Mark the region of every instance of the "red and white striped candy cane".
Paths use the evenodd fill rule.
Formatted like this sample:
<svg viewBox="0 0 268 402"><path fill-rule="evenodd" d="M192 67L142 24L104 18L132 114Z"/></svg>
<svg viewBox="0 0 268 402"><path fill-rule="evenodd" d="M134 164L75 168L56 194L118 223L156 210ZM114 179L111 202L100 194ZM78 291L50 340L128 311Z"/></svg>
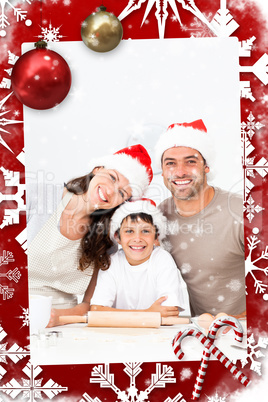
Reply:
<svg viewBox="0 0 268 402"><path fill-rule="evenodd" d="M250 380L228 359L204 334L196 329L187 329L183 331L178 332L178 333L174 338L172 342L173 349L178 359L182 359L184 354L181 348L181 343L183 339L187 336L193 336L197 338L205 347L209 353L214 355L234 376L236 378L240 381L240 383L246 386L250 384Z"/></svg>
<svg viewBox="0 0 268 402"><path fill-rule="evenodd" d="M229 326L233 328L235 333L235 339L241 343L243 339L243 329L241 324L236 318L229 316L223 316L213 321L210 326L207 337L213 343L216 337L216 334L219 328L223 326ZM206 348L204 351L196 379L192 396L191 400L198 400L200 396L204 380L206 373L206 371L210 357L210 353Z"/></svg>

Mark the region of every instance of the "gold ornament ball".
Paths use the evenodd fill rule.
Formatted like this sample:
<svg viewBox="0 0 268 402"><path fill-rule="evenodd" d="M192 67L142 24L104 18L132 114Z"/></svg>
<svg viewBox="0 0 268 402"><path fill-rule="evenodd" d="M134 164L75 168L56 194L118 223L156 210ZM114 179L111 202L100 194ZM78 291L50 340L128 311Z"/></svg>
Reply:
<svg viewBox="0 0 268 402"><path fill-rule="evenodd" d="M81 31L81 35L82 39L86 46L94 51L99 52L106 52L114 49L120 42L122 38L123 34L123 29L121 23L116 16L110 13L105 11L106 7L100 6L99 11L88 16L84 21L82 25Z"/></svg>

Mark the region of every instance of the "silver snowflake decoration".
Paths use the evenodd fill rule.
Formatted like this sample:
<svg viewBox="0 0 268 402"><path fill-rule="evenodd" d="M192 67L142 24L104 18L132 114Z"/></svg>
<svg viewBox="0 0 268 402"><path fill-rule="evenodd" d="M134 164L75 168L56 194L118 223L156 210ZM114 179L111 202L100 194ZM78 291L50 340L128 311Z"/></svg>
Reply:
<svg viewBox="0 0 268 402"><path fill-rule="evenodd" d="M246 216L250 223L251 223L253 218L254 218L255 214L260 212L265 209L263 208L259 205L255 205L255 202L252 196L250 195L247 200L244 204L244 212L246 212Z"/></svg>
<svg viewBox="0 0 268 402"><path fill-rule="evenodd" d="M131 363L124 363L125 366L124 371L130 378L130 385L128 389L123 391L116 386L114 382L114 375L110 373L109 364L95 366L92 371L92 377L90 380L91 383L99 383L101 388L109 388L113 390L117 396L117 402L144 402L148 400L148 396L154 388L164 388L167 383L175 383L174 373L172 368L166 365L156 364L156 373L151 375L151 379L147 383L148 387L143 391L139 391L136 386L136 377L142 370L140 366L143 363L137 363L133 362ZM97 398L93 399L86 393L85 393L79 402L103 402ZM163 402L179 402L183 397L181 393L178 393L174 399L168 398Z"/></svg>
<svg viewBox="0 0 268 402"><path fill-rule="evenodd" d="M267 276L268 276L268 266L264 268L257 267L257 263L262 260L268 260L268 245L258 258L254 259L253 259L252 255L252 251L256 248L260 241L256 235L258 231L258 230L254 229L253 230L256 234L250 235L252 236L247 237L247 243L249 251L249 253L245 261L246 275L251 275L254 280L255 293L263 294L268 286L262 281L264 280L257 279L254 272L261 272Z"/></svg>
<svg viewBox="0 0 268 402"><path fill-rule="evenodd" d="M16 22L23 21L24 21L26 26L30 26L32 24L32 20L26 19L27 15L27 11L20 9L22 8L16 7L14 6L11 1L7 0L1 0L0 24L0 37L5 37L6 35L6 29L10 24L8 17L6 13L6 8L9 7L13 10L14 15L16 18ZM21 0L25 3L31 4L32 0Z"/></svg>
<svg viewBox="0 0 268 402"><path fill-rule="evenodd" d="M244 360L243 358L241 361L242 367L245 367L249 362L250 364L250 369L255 372L259 375L261 376L261 362L259 362L259 361L254 359L254 357L258 359L265 356L260 350L260 348L262 349L266 349L268 344L268 338L266 337L259 337L258 342L256 342L256 341L253 334L247 339L247 344L248 350L247 355Z"/></svg>
<svg viewBox="0 0 268 402"><path fill-rule="evenodd" d="M37 399L43 399L42 393L46 395L47 398L52 399L60 393L67 390L69 388L60 386L51 379L50 379L44 384L42 385L43 379L35 379L43 370L38 366L34 366L29 363L22 370L29 379L21 378L21 384L14 378L9 382L7 384L0 386L0 391L8 395L14 399L19 395L21 399L29 402L33 402Z"/></svg>
<svg viewBox="0 0 268 402"><path fill-rule="evenodd" d="M60 30L61 26L56 28L52 26L51 21L48 28L45 28L41 27L41 33L42 34L38 35L38 38L42 39L47 42L59 42L60 39L63 38L63 35L60 35Z"/></svg>

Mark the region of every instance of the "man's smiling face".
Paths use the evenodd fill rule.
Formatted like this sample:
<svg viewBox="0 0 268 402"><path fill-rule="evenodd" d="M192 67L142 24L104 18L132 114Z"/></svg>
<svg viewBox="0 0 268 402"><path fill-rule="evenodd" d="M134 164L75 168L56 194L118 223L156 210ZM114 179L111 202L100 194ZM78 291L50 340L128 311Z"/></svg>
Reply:
<svg viewBox="0 0 268 402"><path fill-rule="evenodd" d="M184 200L197 199L207 183L206 175L209 171L209 167L206 165L202 156L197 150L187 147L180 146L171 148L165 151L162 157L162 174L165 186L169 189L174 197L179 200Z"/></svg>

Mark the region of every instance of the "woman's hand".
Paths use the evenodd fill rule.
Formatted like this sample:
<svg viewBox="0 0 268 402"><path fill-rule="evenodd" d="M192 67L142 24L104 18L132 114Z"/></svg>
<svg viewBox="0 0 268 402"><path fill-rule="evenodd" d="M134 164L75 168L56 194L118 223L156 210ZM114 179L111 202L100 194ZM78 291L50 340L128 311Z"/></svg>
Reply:
<svg viewBox="0 0 268 402"><path fill-rule="evenodd" d="M59 316L58 311L60 311L56 309L52 309L51 312L49 323L48 322L47 328L55 327L56 326L60 325L59 320Z"/></svg>
<svg viewBox="0 0 268 402"><path fill-rule="evenodd" d="M63 325L63 324L59 322L59 317L62 316L77 315L81 316L86 314L89 311L90 307L89 303L85 302L81 302L83 303L78 304L74 307L65 309L52 309L50 319L47 328L55 327L56 326Z"/></svg>
<svg viewBox="0 0 268 402"><path fill-rule="evenodd" d="M178 307L174 306L162 306L162 304L167 298L168 297L165 296L161 297L152 304L151 307L144 311L153 312L160 312L162 317L178 316L179 315L179 311Z"/></svg>

